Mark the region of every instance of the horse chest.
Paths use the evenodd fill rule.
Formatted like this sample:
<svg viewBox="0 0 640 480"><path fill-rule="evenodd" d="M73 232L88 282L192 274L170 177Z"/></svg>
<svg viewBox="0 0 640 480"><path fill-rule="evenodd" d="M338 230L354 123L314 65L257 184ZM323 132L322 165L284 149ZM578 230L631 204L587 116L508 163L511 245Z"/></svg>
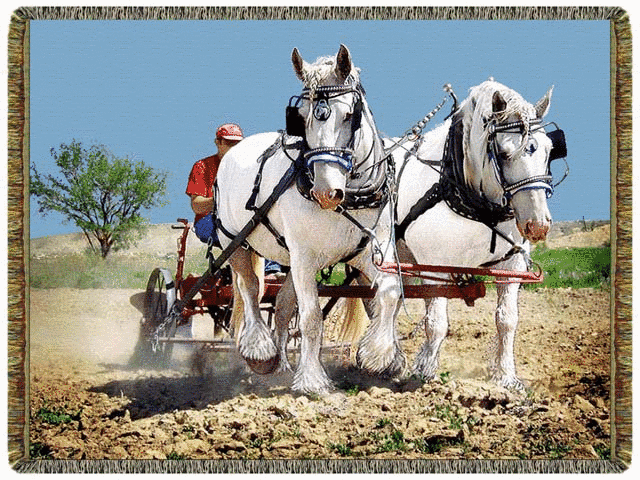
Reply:
<svg viewBox="0 0 640 480"><path fill-rule="evenodd" d="M484 224L466 219L452 212L444 203L440 203L415 221L407 230L405 234L406 242L419 263L430 264L477 266L487 262L499 259L508 252L512 246L505 241L498 238L495 253L490 252L492 233ZM497 226L505 233L514 238L515 222L511 221Z"/></svg>
<svg viewBox="0 0 640 480"><path fill-rule="evenodd" d="M284 235L289 238L295 238L295 245L289 245L289 248L300 248L315 252L319 255L329 258L340 257L352 251L361 241L363 234L360 230L336 212L321 209L314 203L303 198L291 189L278 203L279 215ZM377 212L359 211L356 218L367 227L372 227L376 221Z"/></svg>

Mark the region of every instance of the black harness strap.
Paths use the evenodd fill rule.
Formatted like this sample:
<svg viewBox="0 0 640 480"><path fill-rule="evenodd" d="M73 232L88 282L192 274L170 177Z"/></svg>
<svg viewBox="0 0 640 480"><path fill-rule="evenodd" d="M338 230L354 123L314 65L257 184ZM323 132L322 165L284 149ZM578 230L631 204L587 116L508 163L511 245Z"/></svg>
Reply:
<svg viewBox="0 0 640 480"><path fill-rule="evenodd" d="M439 182L435 183L416 204L412 206L407 216L396 228L396 236L398 240L403 239L407 229L413 222L431 208L441 201L445 201L451 210L462 217L485 224L492 232L490 251L494 254L498 235L513 245L511 240L495 228L498 223L511 219L514 214L511 208L494 204L464 185L463 162L464 155L462 144L463 132L462 118L454 114L445 144L442 161L427 161L417 158L424 163L435 166L436 163L441 166ZM405 157L405 166L411 154L416 153L412 149Z"/></svg>
<svg viewBox="0 0 640 480"><path fill-rule="evenodd" d="M299 173L301 166L300 162L296 162L291 165L264 203L257 208L253 216L237 235L228 237L233 240L221 253L219 257L213 262L205 272L180 301L176 302L172 309L172 315L179 315L185 305L192 300L206 282L212 277L240 246L244 245L247 238L266 215L276 201L292 184L295 178Z"/></svg>
<svg viewBox="0 0 640 480"><path fill-rule="evenodd" d="M273 144L264 151L256 162L261 164L260 165L258 172L254 181L254 186L251 194L245 206L246 209L250 211L255 211L256 207L255 202L260 189L262 178L262 174L266 160L275 154L282 145L283 134L281 133Z"/></svg>
<svg viewBox="0 0 640 480"><path fill-rule="evenodd" d="M434 207L438 203L443 200L441 189L439 183L435 183L423 196L417 203L412 206L409 212L402 222L396 226L396 240L404 239L404 236L408 227L417 219L428 210Z"/></svg>
<svg viewBox="0 0 640 480"><path fill-rule="evenodd" d="M247 210L256 212L257 208L255 203L260 190L262 179L262 173L267 160L273 156L281 147L286 151L283 139L284 139L284 132L280 132L280 134L274 143L263 152L257 161L260 165L258 172L254 181L254 186L251 194L245 206ZM288 247L284 236L280 234L270 221L266 214L260 221L274 237L279 245L288 251Z"/></svg>
<svg viewBox="0 0 640 480"><path fill-rule="evenodd" d="M371 238L367 235L364 235L361 239L355 250L347 256L342 258L339 262L347 263L353 259L361 253L367 246Z"/></svg>

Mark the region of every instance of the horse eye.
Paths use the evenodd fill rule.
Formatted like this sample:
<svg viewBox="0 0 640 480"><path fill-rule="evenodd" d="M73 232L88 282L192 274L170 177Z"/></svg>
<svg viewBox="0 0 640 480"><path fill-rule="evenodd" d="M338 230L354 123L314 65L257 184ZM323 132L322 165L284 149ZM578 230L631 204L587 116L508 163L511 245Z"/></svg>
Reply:
<svg viewBox="0 0 640 480"><path fill-rule="evenodd" d="M352 117L353 117L353 113L350 112L345 115L344 121L347 122L351 121Z"/></svg>
<svg viewBox="0 0 640 480"><path fill-rule="evenodd" d="M537 150L538 146L537 142L535 139L531 138L527 145L525 149L525 152L530 155L532 155Z"/></svg>

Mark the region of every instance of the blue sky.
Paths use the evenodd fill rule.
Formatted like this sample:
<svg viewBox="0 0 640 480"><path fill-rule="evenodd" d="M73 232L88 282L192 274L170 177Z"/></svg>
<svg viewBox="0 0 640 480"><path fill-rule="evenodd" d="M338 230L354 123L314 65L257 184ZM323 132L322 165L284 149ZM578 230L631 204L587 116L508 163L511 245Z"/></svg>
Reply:
<svg viewBox="0 0 640 480"><path fill-rule="evenodd" d="M442 85L450 82L460 99L467 96L468 89L491 76L535 102L554 84L554 94L548 120L553 120L566 132L571 173L548 203L555 221L610 218L609 102L609 21L550 21L86 21L31 21L31 160L42 173L55 167L49 151L73 140L107 146L117 155L139 160L168 173L168 206L143 212L151 223L170 223L179 217L192 216L184 190L192 163L215 152L213 137L216 126L229 120L241 124L246 135L284 128L284 110L290 96L300 93L300 84L292 71L290 52L296 46L307 61L336 52L341 42L348 46L357 65L380 131L387 135L400 135L443 99ZM40 215L32 198L30 230L32 238L78 230L56 214ZM428 129L443 121L444 114L437 115ZM564 169L558 161L553 173L560 176Z"/></svg>

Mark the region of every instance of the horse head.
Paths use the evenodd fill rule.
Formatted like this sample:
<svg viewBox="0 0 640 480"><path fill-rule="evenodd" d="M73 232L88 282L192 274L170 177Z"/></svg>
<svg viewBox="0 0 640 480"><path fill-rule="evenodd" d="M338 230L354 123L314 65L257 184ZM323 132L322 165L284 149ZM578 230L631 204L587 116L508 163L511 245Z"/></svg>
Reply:
<svg viewBox="0 0 640 480"><path fill-rule="evenodd" d="M303 93L298 99L297 114L303 123L297 134L305 137L308 149L305 153L306 164L313 172L314 181L311 193L323 209L335 209L345 198L345 190L348 178L353 174L356 168L365 162L374 150L375 143L381 151L375 127L365 99L364 91L359 80L359 69L353 65L350 52L346 46L341 45L336 57L320 57L312 65L303 60L297 48L292 51L292 60L294 71L303 84ZM362 129L363 122L369 124L372 128ZM358 133L366 129L366 133Z"/></svg>
<svg viewBox="0 0 640 480"><path fill-rule="evenodd" d="M490 80L472 89L470 97L460 105L465 124L464 151L464 176L467 183L491 202L511 208L515 215L518 229L523 237L533 242L544 240L552 224L552 218L546 200L553 192L549 163L557 153L554 137L544 131L543 120L549 109L553 87L534 105L526 101L516 92L496 82Z"/></svg>

